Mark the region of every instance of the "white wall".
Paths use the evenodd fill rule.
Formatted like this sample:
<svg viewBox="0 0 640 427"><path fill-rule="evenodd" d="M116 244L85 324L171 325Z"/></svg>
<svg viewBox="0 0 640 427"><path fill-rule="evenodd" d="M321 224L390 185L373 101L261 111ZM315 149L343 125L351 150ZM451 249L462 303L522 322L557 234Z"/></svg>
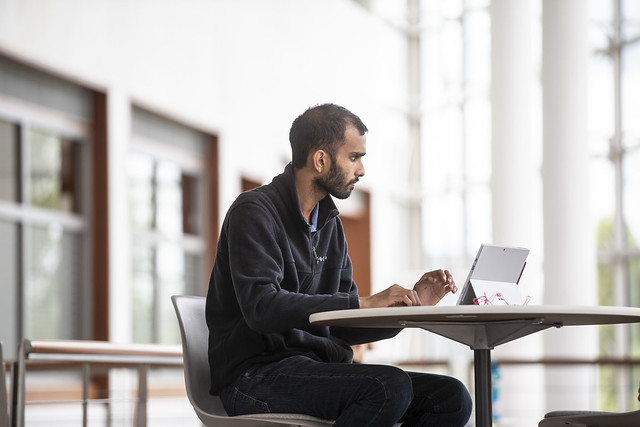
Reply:
<svg viewBox="0 0 640 427"><path fill-rule="evenodd" d="M268 183L289 159L288 130L293 119L311 105L322 102L336 102L359 114L369 128L366 174L360 185L372 192L374 249L372 255L374 290L383 288L402 277L403 255L398 249L404 243L393 217L403 208L390 202L393 192L405 185L403 175L393 169L402 166L407 133L403 109L406 104L404 36L350 0L185 0L138 0L128 1L92 0L0 0L0 49L58 73L108 92L110 118L112 238L112 296L119 301L127 300L129 263L126 251L119 250L129 239L127 227L116 220L126 213L126 179L119 173L129 142L127 128L130 120L127 102L139 103L220 136L220 216L238 194L241 175ZM128 340L126 324L112 324L114 339Z"/></svg>

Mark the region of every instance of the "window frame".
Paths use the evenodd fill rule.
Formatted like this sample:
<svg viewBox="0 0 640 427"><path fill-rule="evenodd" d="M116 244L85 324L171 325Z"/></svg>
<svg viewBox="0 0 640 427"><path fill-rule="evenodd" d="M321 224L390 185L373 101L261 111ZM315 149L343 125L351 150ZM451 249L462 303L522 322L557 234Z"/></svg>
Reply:
<svg viewBox="0 0 640 427"><path fill-rule="evenodd" d="M90 222L91 202L89 190L91 182L88 163L90 158L91 140L91 125L84 120L70 116L52 108L35 105L19 99L0 94L0 119L16 127L19 166L16 178L19 182L15 201L0 200L0 219L16 226L17 237L16 256L19 264L16 268L17 282L8 284L16 288L16 311L15 315L16 335L19 341L31 333L27 328L27 314L26 288L29 278L29 271L32 266L29 256L29 226L46 226L52 223L60 225L65 233L79 233L82 249L89 248L91 244ZM79 212L65 212L31 205L29 198L29 156L30 142L29 135L32 129L51 133L80 146L79 162L82 175L88 179L80 179L84 183L79 187L80 207ZM78 339L89 338L92 334L92 321L89 309L92 291L81 285L90 281L92 261L88 258L77 264L79 291L82 304ZM17 343L7 343L7 355L16 354Z"/></svg>

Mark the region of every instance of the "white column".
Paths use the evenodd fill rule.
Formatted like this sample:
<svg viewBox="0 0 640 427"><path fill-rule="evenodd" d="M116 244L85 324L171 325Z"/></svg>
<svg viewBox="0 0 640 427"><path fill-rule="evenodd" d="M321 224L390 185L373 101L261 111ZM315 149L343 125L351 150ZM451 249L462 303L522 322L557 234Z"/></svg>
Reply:
<svg viewBox="0 0 640 427"><path fill-rule="evenodd" d="M409 143L411 148L408 152L408 183L411 188L422 189L422 183L421 160L422 156L421 139L421 95L421 46L420 18L421 13L420 0L407 0L408 30L406 34L407 44L407 66L408 88L408 121ZM407 207L407 222L406 235L410 250L407 258L409 270L420 271L423 265L422 226L422 201L410 200Z"/></svg>
<svg viewBox="0 0 640 427"><path fill-rule="evenodd" d="M132 242L129 222L127 162L131 137L131 108L130 99L126 93L118 87L114 87L109 90L107 99L108 125L109 209L110 251L109 255L110 263L110 283L109 320L110 340L116 342L132 342L132 315L131 254L130 247Z"/></svg>
<svg viewBox="0 0 640 427"><path fill-rule="evenodd" d="M581 0L543 0L543 57L542 72L543 94L543 175L545 304L592 305L597 303L596 285L595 233L588 220L588 166L589 158L587 138L587 70L589 53L587 36L588 16L587 12L588 2ZM595 388L594 377L589 368L547 368L547 409L588 409L598 405L593 400ZM545 355L563 357L594 357L597 353L597 328L566 328L544 331Z"/></svg>
<svg viewBox="0 0 640 427"><path fill-rule="evenodd" d="M538 224L541 217L539 198L540 190L535 188L539 175L539 133L533 129L537 63L533 50L534 9L531 0L492 0L491 5L491 78L492 126L492 173L491 182L493 243L529 247L531 251L526 270L521 281L521 292L523 296L532 295L532 303L540 303L542 291L540 267L541 253ZM510 421L517 420L519 425L536 425L544 411L543 386L542 381L531 381L532 378L543 378L543 367L504 367L500 368L500 379L493 384L498 387L498 398L494 405L494 416L500 425L509 425ZM495 361L502 357L523 358L541 357L542 335L536 334L496 348L491 354Z"/></svg>
<svg viewBox="0 0 640 427"><path fill-rule="evenodd" d="M536 205L533 195L534 180L536 171L533 146L535 142L532 131L533 109L532 87L535 82L533 75L535 71L532 48L532 38L531 1L494 0L491 4L492 54L491 58L492 76L491 98L492 102L492 219L494 243L531 247L532 243L534 209Z"/></svg>
<svg viewBox="0 0 640 427"><path fill-rule="evenodd" d="M115 85L109 89L107 102L109 186L110 278L109 328L111 341L128 343L132 341L133 321L131 270L131 245L132 241L128 211L128 185L127 162L130 148L131 134L131 100L128 93L120 86ZM135 371L127 369L111 369L109 373L109 397L115 401L129 399L133 394L137 383ZM110 419L126 419L131 417L130 409L125 405L111 405L108 410Z"/></svg>

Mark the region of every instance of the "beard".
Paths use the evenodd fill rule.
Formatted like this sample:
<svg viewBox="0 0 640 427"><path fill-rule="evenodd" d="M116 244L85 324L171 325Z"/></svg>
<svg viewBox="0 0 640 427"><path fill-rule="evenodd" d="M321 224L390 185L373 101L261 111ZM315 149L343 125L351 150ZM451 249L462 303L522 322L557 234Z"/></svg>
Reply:
<svg viewBox="0 0 640 427"><path fill-rule="evenodd" d="M352 191L349 186L358 182L357 178L350 181L347 181L341 168L334 162L333 162L327 175L322 177L317 177L314 181L317 187L318 187L327 193L339 199L346 199L351 195Z"/></svg>

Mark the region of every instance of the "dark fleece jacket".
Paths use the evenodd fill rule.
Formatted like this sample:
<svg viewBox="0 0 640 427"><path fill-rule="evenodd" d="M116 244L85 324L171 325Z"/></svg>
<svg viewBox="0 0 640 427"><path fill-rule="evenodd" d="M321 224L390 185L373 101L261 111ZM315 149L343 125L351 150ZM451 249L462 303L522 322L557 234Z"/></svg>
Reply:
<svg viewBox="0 0 640 427"><path fill-rule="evenodd" d="M211 369L211 393L216 394L251 366L279 360L292 355L304 355L319 361L351 363L353 354L349 346L392 337L399 332L395 329L333 328L309 324L309 315L315 312L359 308L357 287L352 278L352 265L347 252L347 244L336 206L329 195L319 203L317 231L313 233L301 213L294 181L293 168L290 163L271 183L240 195L230 208L223 223L206 301L206 319L209 329L209 361Z"/></svg>

